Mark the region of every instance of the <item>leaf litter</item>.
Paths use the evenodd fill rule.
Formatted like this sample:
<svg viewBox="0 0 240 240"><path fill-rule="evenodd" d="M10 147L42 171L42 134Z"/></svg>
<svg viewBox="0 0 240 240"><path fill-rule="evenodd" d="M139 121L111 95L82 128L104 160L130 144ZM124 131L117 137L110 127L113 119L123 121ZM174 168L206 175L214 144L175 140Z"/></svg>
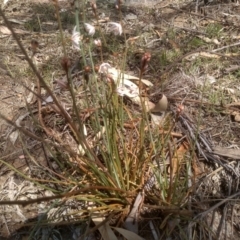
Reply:
<svg viewBox="0 0 240 240"><path fill-rule="evenodd" d="M146 175L141 186L145 191L141 200L145 203L136 207L134 203L138 198L136 193L132 200L129 212L124 218L130 217L134 210L135 221L139 221L137 225L144 226L148 218L161 225L161 233L155 224L149 228L139 228L136 232L147 239L151 232L158 233L162 238L166 238L169 229L174 239L185 237L176 233L179 226L186 227L193 233L199 231L201 235L209 234L220 239L224 235L228 240L232 237L239 238L239 225L236 210L239 206L237 193L240 189L237 180L239 176L239 163L235 161L229 165L227 160L234 159L235 152L230 148L239 148L239 127L236 119L231 117L237 115L240 110L231 105L234 98L238 103L239 93L235 86L238 72L233 71L231 76L225 75L224 70L235 61L236 51L233 46L232 52L226 52L222 49L220 54L210 48L217 48L226 41L229 46L233 45L236 38L239 34L236 29L232 34L232 39L227 35L231 28L230 22L238 26L232 14L227 15L224 20L219 17L228 10L237 13L240 8L233 3L223 5L218 3L207 6L199 6L192 4L178 8L173 6L177 2L173 1L173 5L163 4L152 13L148 8L131 9L138 17L138 23L136 27L140 28L143 21L152 21L155 27L163 33L159 41L147 45L156 34L152 28L136 37L137 31L128 38L134 37L133 47L151 46L152 56L143 80L153 85L154 91L164 92L169 100L170 113L166 115L164 123L156 128L149 126L144 131L155 129L156 133L161 133L157 140L164 146L161 151L154 156L150 165L156 165L151 168L145 166ZM29 114L35 114L33 110L23 113L20 125L24 126L45 138L53 138L58 139L57 134L76 152L79 147L74 143L74 139L58 110L46 107L52 103L45 100L44 104L47 106L42 108L43 118L46 126L55 130L51 134L39 132L35 129ZM127 68L127 72L123 71L119 74L117 69L110 66L117 59L109 54L110 78L116 80L127 77L127 81L123 81L120 87L120 96L129 95L126 104L127 111L142 112L131 99L136 92L138 87L131 77L140 75L135 67L134 74L130 73L132 67L130 63ZM97 91L94 87L89 91L85 91L85 95L79 95L79 104L85 110L80 117L86 122L101 106L96 105L90 91ZM61 53L60 48L55 48L55 40L41 39L49 44L45 50L47 55L53 54L47 64L58 71L58 76L62 75L56 60ZM48 170L41 176L42 171L33 166L21 170L30 173L41 179L48 179L52 163L45 159L52 159L51 155L44 156L42 147L43 164ZM72 104L68 91L60 92L61 102L68 113L72 115ZM190 212L197 211L194 221L184 226L185 221L181 211L187 209L186 202L190 207ZM164 194L158 186L159 176L166 174L169 185ZM176 182L181 180L185 174L189 174L189 190L179 185L178 189L174 189ZM114 26L113 35L121 35L125 29L114 20L108 24ZM92 127L87 124L87 141L89 145L96 142ZM206 28L213 20L217 23L227 24L220 39L218 35L218 25ZM76 84L82 81L83 77L81 73L74 78L75 87L84 92L81 85ZM19 206L16 211L22 222L29 217ZM194 35L191 30L197 27L202 32L209 32L209 36ZM2 185L1 195L11 200L14 192L4 193L6 186ZM212 223L212 229L195 223L201 219L205 219L208 227ZM92 96L92 106L86 107L85 96ZM223 153L215 150L219 148L228 147L229 151L223 157ZM5 221L3 229L8 229L6 236L14 232ZM150 208L144 207L149 202L158 209L152 212ZM16 151L16 156L27 156L26 151ZM32 140L24 136L25 148L29 145ZM31 74L25 74L20 72L21 78L32 78ZM228 198L233 200L228 204L217 199ZM108 92L104 84L101 88L103 97ZM13 214L6 214L4 218L8 221L12 220ZM43 64L39 69L44 75L47 69ZM174 22L169 21L176 13L179 18ZM131 20L127 20L124 27L131 28ZM144 10L148 13L149 19L141 17ZM10 5L5 8L10 13L15 5ZM186 7L193 13L190 19L186 12ZM18 65L11 64L11 71L16 71ZM86 148L83 143L80 151L83 156ZM201 23L198 18L203 18L200 12L204 12L205 19ZM26 38L22 40L26 47L30 41ZM200 48L193 44L199 44L199 39L204 42ZM12 141L20 147L19 142L14 137ZM32 208L37 217L38 206ZM73 45L78 51L79 44L75 41ZM18 58L13 56L12 62L19 62ZM2 151L3 160L7 157L6 152ZM38 191L44 194L44 190L35 188L38 195ZM180 137L172 137L174 132L178 133ZM204 209L213 209L207 215ZM74 59L78 56L73 52L71 57ZM19 110L16 106L15 112L19 117ZM2 131L3 137L7 131L6 127ZM210 172L214 172L213 177L207 177ZM1 85L7 84L1 77ZM9 190L14 189L13 185L8 185ZM24 194L23 189L19 189L19 194ZM15 157L11 156L8 161L13 161ZM231 228L231 235L225 230ZM14 49L14 41L9 48ZM133 49L133 57L138 50ZM105 138L105 130L100 133ZM14 173L14 181L19 177ZM11 112L9 118L15 119ZM33 39L39 34L33 33ZM209 75L214 81L209 82ZM40 160L39 156L35 155L36 160ZM123 229L118 229L123 236ZM125 10L123 4L123 11L128 11L128 6ZM81 42L80 35L75 34ZM232 89L235 91L227 91L223 89ZM28 182L20 178L20 182ZM50 48L56 49L55 54ZM54 86L49 77L50 85ZM84 169L84 163L78 159L81 163ZM56 214L56 220L61 218ZM161 159L165 159L165 166ZM196 14L195 7L199 8ZM6 27L3 33L7 34ZM145 92L148 96L148 87ZM37 109L33 102L32 107ZM26 3L25 10L29 7ZM13 150L11 145L8 150ZM141 93L137 90L137 96ZM78 202L72 201L78 206ZM12 140L7 138L3 141ZM188 160L192 159L194 163ZM231 208L232 212L228 214Z"/></svg>

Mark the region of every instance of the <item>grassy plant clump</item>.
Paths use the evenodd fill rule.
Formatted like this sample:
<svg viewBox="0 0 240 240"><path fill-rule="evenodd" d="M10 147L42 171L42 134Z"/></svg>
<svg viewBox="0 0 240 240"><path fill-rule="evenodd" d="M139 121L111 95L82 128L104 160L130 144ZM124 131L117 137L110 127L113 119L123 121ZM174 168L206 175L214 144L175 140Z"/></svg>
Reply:
<svg viewBox="0 0 240 240"><path fill-rule="evenodd" d="M27 115L15 122L1 116L18 131L24 153L30 161L27 169L20 170L0 158L1 163L37 188L44 195L36 199L14 200L12 204L19 204L25 206L29 204L39 204L39 212L37 220L32 224L27 224L31 229L29 239L60 239L65 234L53 226L67 224L80 227L79 239L85 239L97 230L103 239L116 239L121 234L127 239L140 239L141 235L149 239L161 235L161 239L174 238L188 239L187 233L193 236L206 227L198 222L199 218L194 219L195 209L202 208L198 190L197 176L201 174L199 156L206 160L201 148L205 143L201 134L202 112L194 112L197 121L193 124L193 120L182 114L185 110L184 102L190 95L193 99L188 102L199 104L199 109L204 108L207 98L208 102L207 109L220 103L226 104L230 100L219 87L217 91L209 81L215 78L220 68L218 62L212 62L201 56L194 59L181 59L181 55L201 47L207 44L198 37L193 37L189 40L184 39L185 45L178 39L182 36L173 27L166 31L166 42L158 39L160 43L166 45L158 51L148 51L148 43L141 49L145 35L140 37L130 37L126 35L121 1L116 1L113 20L100 16L95 2L75 1L71 12L60 12L60 2L55 1L48 7L39 6L44 14L26 23L25 28L31 31L44 32L43 21L52 20L59 30L55 35L53 50L44 54L48 64L42 65L37 62L37 52L41 52L38 43L31 42L30 50L26 51L1 9L0 12L18 44L29 66L24 75L30 75L35 81L32 89L26 87L34 96L32 101L26 101ZM173 101L177 99L180 103L170 107L171 111L161 110L153 112L163 96L160 72L180 59L174 67L178 68L175 80L175 88L168 90L173 92L169 99ZM209 37L218 37L223 26L214 23L207 26L206 33ZM30 141L36 141L41 149L38 157L28 146ZM198 79L190 78L187 74L203 73L206 69L213 74ZM185 92L180 100L176 97L179 92ZM181 66L186 68L186 74L181 74ZM151 73L158 77L147 80ZM31 123L29 127L23 127L23 122ZM160 93L161 99L154 100ZM156 229L161 230L162 234L156 233ZM154 33L147 33L149 39ZM158 90L151 94L155 86ZM71 25L71 35L68 33ZM149 103L154 105L151 109Z"/></svg>
<svg viewBox="0 0 240 240"><path fill-rule="evenodd" d="M118 39L122 34L121 23L112 23L111 32L106 35L96 16L95 20L98 25L99 31L98 35L102 38L99 44L95 44L94 34L87 29L88 36L84 33L84 22L76 22L76 27L72 36L72 40L82 61L80 86L76 87L76 80L72 71L68 52L61 26L61 17L56 6L56 11L62 44L62 56L61 64L66 82L59 85L66 89L64 96L55 96L54 90L47 77L46 67L42 69L42 78L37 68L29 59L30 66L37 76L38 117L33 116L35 124L35 134L41 135L45 153L54 165L54 169L39 166L32 171L32 175L38 177L32 178L22 172L17 172L23 177L33 182L39 186L54 193L53 197L41 199L43 200L54 199L49 204L45 220L39 223L44 226L45 221L61 222L68 216L75 220L88 221L100 217L105 217L119 215L118 224L122 227L130 209L139 193L148 201L157 206L164 206L176 208L183 207L187 194L187 187L188 177L183 175L186 170L183 162L173 170L173 166L169 162L166 152L170 138L170 128L166 128L164 135L154 134L159 129L153 126L147 113L138 106L134 108L124 102L124 98L118 96L118 90L116 85L108 74L97 74L98 66L108 61L123 72L128 51L127 42ZM44 87L47 94L51 96L53 104L46 105L43 101L42 87ZM111 53L122 51L120 60L113 56L111 61L105 57L112 58L103 52L104 48ZM29 23L33 31L41 31L41 21ZM72 202L76 205L77 211L73 213L66 205ZM163 53L159 60L162 66L166 65L166 57ZM79 9L76 5L76 21L78 21ZM91 5L93 13L97 16L95 5ZM67 215L56 212L68 211ZM190 167L191 159L186 159ZM36 234L35 226L31 234ZM69 110L63 107L62 100ZM117 81L122 82L120 74ZM177 145L175 149L169 150L176 153ZM140 65L141 71L146 67ZM31 134L26 130L24 134ZM49 214L57 209L54 214ZM9 166L13 171L17 170ZM33 137L37 135L29 135Z"/></svg>

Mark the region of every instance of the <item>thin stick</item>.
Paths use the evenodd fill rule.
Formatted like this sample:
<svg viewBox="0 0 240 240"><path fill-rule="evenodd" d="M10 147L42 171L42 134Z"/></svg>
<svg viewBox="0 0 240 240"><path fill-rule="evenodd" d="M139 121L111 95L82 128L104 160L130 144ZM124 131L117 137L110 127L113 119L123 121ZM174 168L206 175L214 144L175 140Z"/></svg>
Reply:
<svg viewBox="0 0 240 240"><path fill-rule="evenodd" d="M201 217L204 217L205 216L210 212L214 210L226 202L233 198L238 197L236 196L240 195L240 191L224 199L218 203L214 205L214 206L203 212L199 214L195 217L194 218L193 220L195 220Z"/></svg>
<svg viewBox="0 0 240 240"><path fill-rule="evenodd" d="M56 199L60 199L73 197L83 193L85 192L89 193L90 192L95 192L99 190L109 190L111 191L125 193L127 196L132 195L130 194L134 192L127 192L119 188L110 187L98 186L88 186L90 187L83 188L79 190L74 191L56 195L55 196L36 198L38 199L24 200L18 200L10 201L8 200L4 201L0 201L0 205L19 205L26 206L33 203L36 203L44 201L48 201Z"/></svg>
<svg viewBox="0 0 240 240"><path fill-rule="evenodd" d="M211 52L214 53L218 51L219 51L232 47L240 45L240 42L236 42L238 43L231 44L217 49L212 50Z"/></svg>

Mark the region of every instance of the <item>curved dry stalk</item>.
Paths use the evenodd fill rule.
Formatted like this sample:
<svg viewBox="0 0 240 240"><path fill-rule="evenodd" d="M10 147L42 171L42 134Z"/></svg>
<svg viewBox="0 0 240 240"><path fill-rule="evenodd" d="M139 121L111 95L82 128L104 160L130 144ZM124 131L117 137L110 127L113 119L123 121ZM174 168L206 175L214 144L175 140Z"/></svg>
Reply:
<svg viewBox="0 0 240 240"><path fill-rule="evenodd" d="M99 190L107 190L124 193L125 194L128 196L132 195L135 192L127 192L119 188L110 187L98 186L88 186L90 187L83 188L75 191L71 191L66 193L60 194L53 196L37 198L38 199L24 200L4 201L0 201L0 205L19 205L26 206L33 203L36 203L44 201L48 201L52 200L57 199L69 198L85 192L90 193L88 192L93 192Z"/></svg>

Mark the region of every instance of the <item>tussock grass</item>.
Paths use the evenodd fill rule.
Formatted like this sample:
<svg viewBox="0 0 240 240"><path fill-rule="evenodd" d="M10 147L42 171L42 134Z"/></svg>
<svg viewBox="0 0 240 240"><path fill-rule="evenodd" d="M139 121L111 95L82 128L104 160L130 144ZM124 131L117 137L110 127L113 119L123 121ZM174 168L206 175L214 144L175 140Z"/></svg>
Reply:
<svg viewBox="0 0 240 240"><path fill-rule="evenodd" d="M81 231L80 238L84 239L97 228L105 239L100 227L104 225L110 232L109 221L111 226L123 227L139 195L143 197L134 221L139 225L138 235L144 236L152 234L157 229L162 232L156 235L163 240L169 237L184 239L199 239L203 235L215 235L205 221L199 221L201 214L194 217L194 212L202 208L201 195L204 191L197 179L200 169L196 149L203 122L201 110L195 114L195 126L194 139L179 123L185 97L190 95L203 108L203 102L208 101L210 107L231 101L221 88L215 89L205 79L201 79L200 88L187 74L196 76L205 65L208 71L218 72L220 67L219 63L199 57L195 60L182 61L186 74L177 74L175 80L179 80L179 85L175 84L171 90L171 82L160 82L166 91L178 92L183 101L172 108L163 125L156 127L144 107L134 105L133 100L117 95L117 86L108 75L98 73L99 65L106 61L123 72L127 69L127 59L135 60L141 79L143 74L142 57L136 59L132 54L139 53L138 47L126 44L126 35L118 36L107 33L97 17L96 10L88 5L83 5L83 10L90 9L91 13L83 11L76 5L75 14L76 30L80 35L79 50L72 50L63 29L73 22L58 10L57 0L53 2L57 5L44 8L44 17L26 24L26 28L32 31L43 31L42 22L51 15L57 16L57 23L60 32L54 36L62 47L57 49L60 57L56 58L57 62L53 68L50 63L55 58L49 59L49 65L40 67L29 60L22 44L18 43L36 77L37 92L34 92L38 105L33 107L28 104L29 118L32 123L30 131L5 118L7 122L23 133L22 146L31 163L27 171L20 171L2 159L1 162L18 175L48 193L46 197L30 200L7 202L9 204L17 204L24 205L45 202L41 216L31 226L30 239L43 237L60 239L62 232L52 226L68 223L70 225L79 224ZM167 39L161 39L160 43L166 46L160 53L153 52L149 67L156 76L162 71L187 51L205 47L207 44L201 39L194 37L179 40L182 35L173 28L166 33ZM88 36L84 29L84 24L95 14L94 20L99 27L96 36L101 38L102 44L100 48L94 45L95 36ZM24 137L32 139L42 145L42 152L48 164L41 164L29 149ZM209 24L206 29L207 36L212 38L220 36L222 28L221 24ZM57 91L51 74L55 67L58 72L56 80L60 86ZM72 64L77 58L76 72L72 72ZM52 99L50 104L43 103L49 95ZM122 22L121 8L116 12ZM150 223L160 226L149 230ZM147 225L146 229L140 227ZM153 79L153 84L158 83ZM188 89L184 84L189 85Z"/></svg>

